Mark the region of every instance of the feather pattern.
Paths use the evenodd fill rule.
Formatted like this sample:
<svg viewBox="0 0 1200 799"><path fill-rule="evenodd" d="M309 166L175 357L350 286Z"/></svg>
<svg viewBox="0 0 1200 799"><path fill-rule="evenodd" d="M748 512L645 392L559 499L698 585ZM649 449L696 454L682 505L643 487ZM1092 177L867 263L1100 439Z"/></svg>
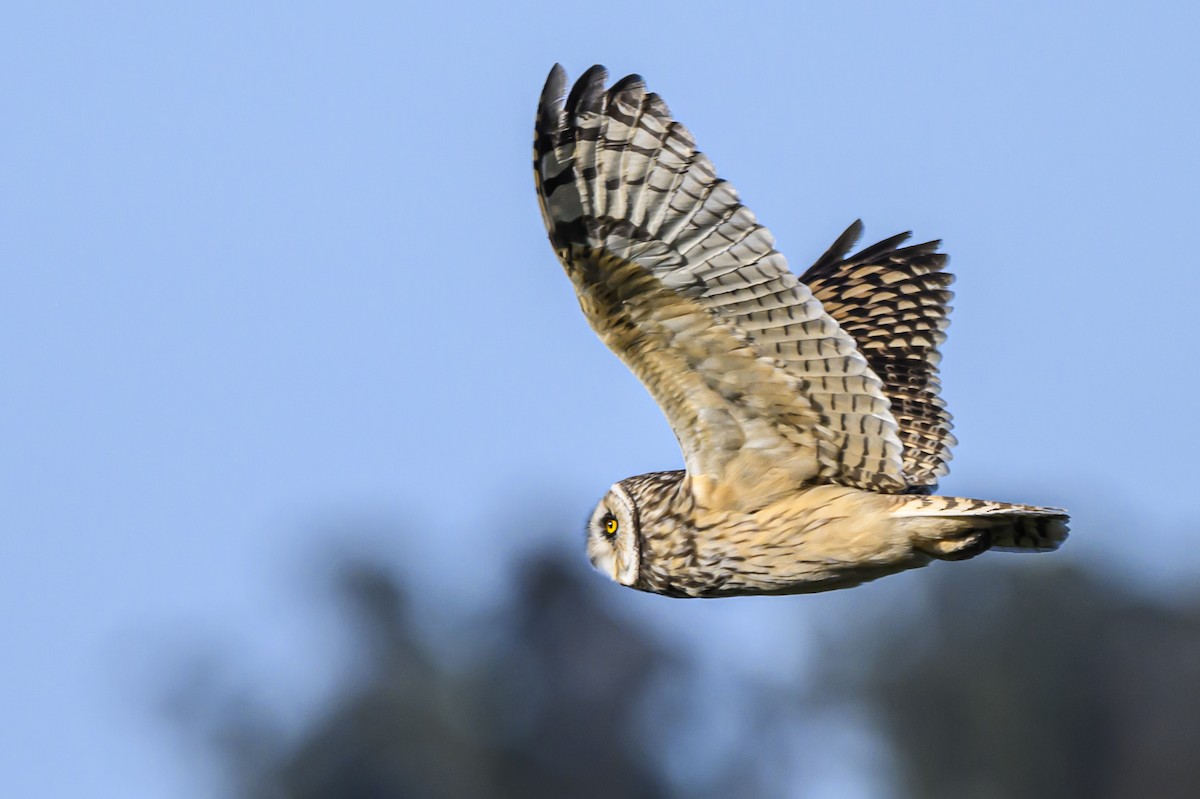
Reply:
<svg viewBox="0 0 1200 799"><path fill-rule="evenodd" d="M904 450L904 471L911 490L935 491L938 478L946 474L955 439L951 433L951 417L939 395L938 346L945 341L953 276L943 270L949 258L938 251L939 241L901 247L911 234L906 233L891 237L852 256L848 254L862 233L862 221L855 221L801 278L833 318L852 336L874 372L882 379Z"/></svg>
<svg viewBox="0 0 1200 799"><path fill-rule="evenodd" d="M904 233L850 255L863 227L856 221L800 279L791 273L771 238L656 95L634 74L606 89L603 68L589 69L566 95L566 75L556 65L543 90L535 125L534 166L540 206L549 236L592 328L646 386L668 419L683 451L686 470L643 474L617 482L597 504L587 524L587 555L595 567L622 585L669 596L696 597L805 593L843 588L939 560L963 560L992 548L1032 552L1055 550L1067 536L1067 513L1055 508L929 495L951 456L951 422L939 395L938 348L945 338L951 280L936 241L907 247Z"/></svg>
<svg viewBox="0 0 1200 799"><path fill-rule="evenodd" d="M551 241L573 281L589 323L645 384L667 416L683 449L689 476L702 488L706 482L746 501L764 501L805 484L827 482L894 494L906 490L902 441L885 386L851 336L823 309L821 301L791 272L770 235L696 147L693 137L636 75L625 78L606 91L604 69L594 66L581 77L562 104L566 75L556 65L542 95L536 124L534 158L540 205Z"/></svg>

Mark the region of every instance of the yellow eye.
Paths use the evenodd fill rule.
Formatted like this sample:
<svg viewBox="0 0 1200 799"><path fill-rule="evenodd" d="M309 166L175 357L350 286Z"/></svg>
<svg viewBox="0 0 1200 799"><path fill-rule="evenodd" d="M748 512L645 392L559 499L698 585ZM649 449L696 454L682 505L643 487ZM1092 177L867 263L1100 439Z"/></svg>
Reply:
<svg viewBox="0 0 1200 799"><path fill-rule="evenodd" d="M606 534L613 535L618 531L618 523L616 519L610 516L604 521L604 527Z"/></svg>

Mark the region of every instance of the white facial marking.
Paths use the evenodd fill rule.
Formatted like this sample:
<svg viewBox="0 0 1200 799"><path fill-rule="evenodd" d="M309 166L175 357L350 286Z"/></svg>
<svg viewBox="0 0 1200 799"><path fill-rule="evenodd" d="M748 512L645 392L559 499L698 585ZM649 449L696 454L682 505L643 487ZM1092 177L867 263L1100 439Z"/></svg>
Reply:
<svg viewBox="0 0 1200 799"><path fill-rule="evenodd" d="M587 538L588 555L594 567L620 584L631 585L637 581L639 562L638 542L633 500L621 486L615 484L594 510L588 525ZM606 527L609 520L615 520L618 529L613 533L608 533Z"/></svg>

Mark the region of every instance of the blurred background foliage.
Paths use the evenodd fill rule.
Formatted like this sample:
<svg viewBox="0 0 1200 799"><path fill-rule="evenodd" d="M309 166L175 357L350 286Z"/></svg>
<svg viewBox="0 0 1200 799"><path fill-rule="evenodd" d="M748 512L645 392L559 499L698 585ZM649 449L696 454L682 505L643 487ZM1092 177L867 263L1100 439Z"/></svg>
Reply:
<svg viewBox="0 0 1200 799"><path fill-rule="evenodd" d="M806 679L782 681L731 673L704 675L679 642L621 611L607 582L558 550L531 552L512 576L514 590L507 603L471 614L436 603L417 609L404 576L368 558L345 558L328 574L325 596L338 604L357 666L334 688L330 701L290 732L268 700L267 684L230 685L212 677L220 662L197 662L161 699L166 720L219 765L232 795L251 798L661 797L838 795L838 787L818 786L809 773L829 770L823 760L841 757L843 771L880 769L870 795L902 797L1193 797L1200 775L1200 601L1141 596L1103 574L1042 559L995 556L968 564L928 568L888 602L865 602L854 616L827 620L819 629L815 672ZM688 743L729 720L719 705L731 695L753 721L749 729L718 738L718 751ZM834 730L848 721L857 727L853 746Z"/></svg>

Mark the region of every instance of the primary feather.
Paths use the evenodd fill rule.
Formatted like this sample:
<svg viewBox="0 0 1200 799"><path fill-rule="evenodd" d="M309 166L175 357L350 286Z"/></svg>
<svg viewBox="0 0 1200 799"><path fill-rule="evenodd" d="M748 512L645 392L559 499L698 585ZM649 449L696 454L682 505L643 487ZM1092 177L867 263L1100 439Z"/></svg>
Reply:
<svg viewBox="0 0 1200 799"><path fill-rule="evenodd" d="M948 257L937 251L940 241L901 247L911 234L900 234L865 249L852 256L847 254L861 235L862 223L856 220L801 278L823 305L826 311L852 336L874 372L880 377L898 425L904 452L904 471L910 491L934 491L938 478L947 473L953 444L951 417L939 395L938 346L945 340L953 275L943 271Z"/></svg>
<svg viewBox="0 0 1200 799"><path fill-rule="evenodd" d="M794 470L789 488L814 479L896 493L909 488L903 469L903 447L884 386L856 344L789 268L771 236L697 148L691 134L671 117L666 105L634 75L604 91L604 69L595 66L581 77L562 104L565 75L556 67L543 92L536 125L535 166L541 206L551 241L579 290L586 315L599 334L630 366L663 407L694 471L756 493L761 478L783 455L810 468ZM666 362L676 363L697 377L662 386Z"/></svg>

